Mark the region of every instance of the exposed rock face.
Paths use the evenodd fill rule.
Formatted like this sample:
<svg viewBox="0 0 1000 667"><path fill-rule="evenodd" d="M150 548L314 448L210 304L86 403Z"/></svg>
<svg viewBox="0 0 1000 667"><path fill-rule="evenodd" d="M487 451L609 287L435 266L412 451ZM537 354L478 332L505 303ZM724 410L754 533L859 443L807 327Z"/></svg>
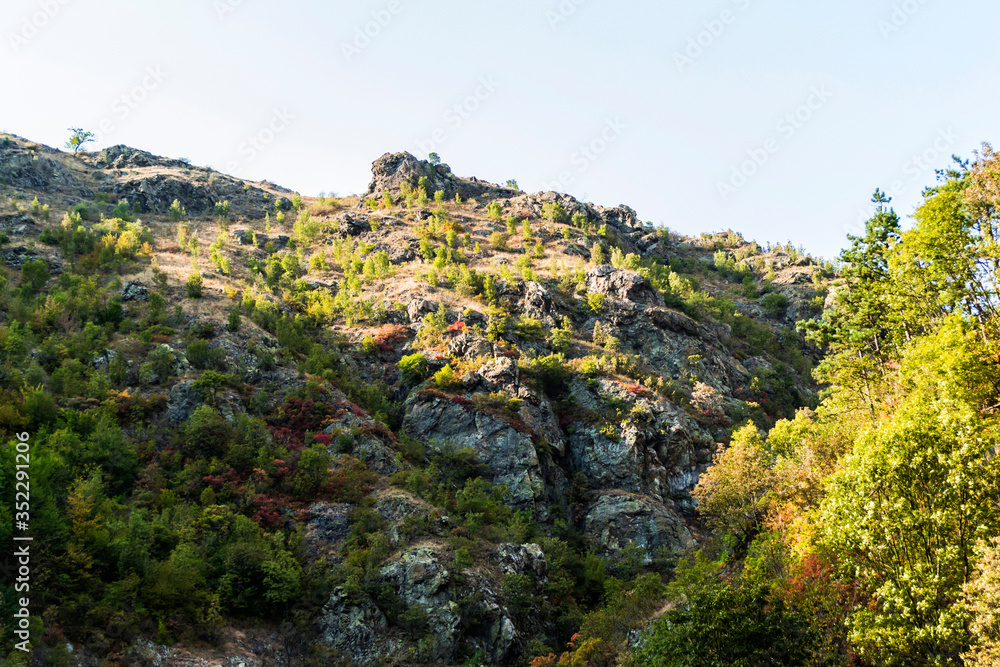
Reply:
<svg viewBox="0 0 1000 667"><path fill-rule="evenodd" d="M694 541L680 514L671 504L665 504L640 495L617 492L613 492L601 496L587 514L584 523L584 533L595 548L605 555L613 555L628 543L633 543L645 550L647 558L651 558L655 552L664 548L672 553L679 553L694 546Z"/></svg>
<svg viewBox="0 0 1000 667"><path fill-rule="evenodd" d="M373 177L364 199L373 198L379 199L387 192L395 196L399 194L401 184L405 182L416 188L421 177L428 178L430 185L427 193L429 197L439 190L443 191L449 200L457 194L464 199L477 198L482 202L488 200L509 198L518 195L517 190L488 183L475 178L465 179L459 178L452 174L450 167L444 164L433 165L426 161L420 161L408 152L391 154L387 153L374 162L372 167ZM364 206L363 200L358 207Z"/></svg>
<svg viewBox="0 0 1000 667"><path fill-rule="evenodd" d="M397 194L402 183L406 182L411 185L415 185L421 177L428 175L424 164L407 151L393 154L387 153L374 162L372 166L373 177L366 196L379 198L387 192Z"/></svg>
<svg viewBox="0 0 1000 667"><path fill-rule="evenodd" d="M451 598L452 571L443 564L440 552L431 547L416 547L405 552L396 560L383 567L380 573L381 580L393 584L400 599L408 608L418 607L426 612L430 635L434 637L436 646L427 657L448 663L453 660L457 651L461 619L458 606Z"/></svg>
<svg viewBox="0 0 1000 667"><path fill-rule="evenodd" d="M309 507L309 521L306 527L305 536L306 550L313 554L324 553L332 554L341 541L347 537L350 531L350 506L343 503L330 503L321 501Z"/></svg>
<svg viewBox="0 0 1000 667"><path fill-rule="evenodd" d="M527 315L540 320L551 317L553 313L553 301L549 292L536 282L527 282L525 285L525 292L520 304L520 309Z"/></svg>
<svg viewBox="0 0 1000 667"><path fill-rule="evenodd" d="M664 306L663 297L651 287L642 276L635 272L615 269L610 266L605 265L595 267L586 273L588 291L604 295L617 300L657 306Z"/></svg>
<svg viewBox="0 0 1000 667"><path fill-rule="evenodd" d="M408 303L406 311L410 322L420 322L425 315L436 312L438 308L438 303L422 298L415 298Z"/></svg>
<svg viewBox="0 0 1000 667"><path fill-rule="evenodd" d="M350 598L344 588L338 586L332 594L329 603L324 607L318 623L320 630L320 641L341 653L353 663L366 667L376 665L381 657L391 655L401 648L402 640L388 633L388 622L383 612L367 597Z"/></svg>
<svg viewBox="0 0 1000 667"><path fill-rule="evenodd" d="M506 543L498 546L496 552L497 563L505 574L530 573L538 582L547 580L548 566L544 554L540 546L536 544L527 544L521 545Z"/></svg>
<svg viewBox="0 0 1000 667"><path fill-rule="evenodd" d="M491 664L503 663L514 657L523 642L504 604L500 591L502 584L494 575L477 569L466 571L459 582L450 564L452 558L441 545L428 544L410 548L388 562L378 571L378 584L390 586L402 608L419 611L426 623L427 641L420 660L452 665L460 651L486 654ZM386 616L373 600L362 594L351 599L342 587L334 591L319 620L322 642L342 652L356 664L364 666L373 665L386 658L402 658L403 642L389 632ZM526 574L536 582L543 582L547 572L547 564L537 545L507 545L498 548L496 558L503 572L510 574Z"/></svg>
<svg viewBox="0 0 1000 667"><path fill-rule="evenodd" d="M454 355L467 360L479 357L493 355L494 351L493 345L486 338L470 333L463 333L448 340L447 344L449 354Z"/></svg>
<svg viewBox="0 0 1000 667"><path fill-rule="evenodd" d="M45 147L29 148L20 146L13 141L6 147L0 146L0 181L8 186L20 189L39 191L60 191L71 194L82 199L92 199L93 191L86 187L76 175L57 161L45 155L56 151Z"/></svg>
<svg viewBox="0 0 1000 667"><path fill-rule="evenodd" d="M156 166L184 168L190 166L185 162L181 160L163 158L142 150L119 144L108 148L100 153L99 158L105 169L120 170L124 169Z"/></svg>
<svg viewBox="0 0 1000 667"><path fill-rule="evenodd" d="M27 228L35 225L34 219L30 215L17 214L0 216L0 229L7 231L13 231L16 233L20 233Z"/></svg>
<svg viewBox="0 0 1000 667"><path fill-rule="evenodd" d="M190 215L198 215L213 208L215 204L238 194L242 200L242 186L238 192L223 189L196 185L190 182L164 174L155 174L147 177L116 182L112 192L120 199L125 199L132 203L139 202L143 211L151 211L165 215L174 200L182 201Z"/></svg>
<svg viewBox="0 0 1000 667"><path fill-rule="evenodd" d="M339 231L342 235L355 236L372 231L371 221L371 217L367 214L352 212L344 212L338 218Z"/></svg>
<svg viewBox="0 0 1000 667"><path fill-rule="evenodd" d="M468 409L462 404L435 397L417 396L407 403L404 430L413 437L440 447L449 445L457 449L471 448L477 452L479 461L489 467L492 474L492 482L497 485L506 484L509 491L507 502L516 507L531 508L542 495L544 484L540 462L530 434L518 430L498 417Z"/></svg>
<svg viewBox="0 0 1000 667"><path fill-rule="evenodd" d="M167 407L166 418L170 423L178 424L187 420L204 401L204 397L194 387L192 381L182 381L174 385L169 392Z"/></svg>
<svg viewBox="0 0 1000 667"><path fill-rule="evenodd" d="M681 409L670 402L648 398L630 396L617 383L602 378L593 390L578 381L571 383L571 393L584 408L596 409L610 401L630 401L634 406L631 419L619 426L610 437L589 424L575 423L569 436L568 456L575 470L584 472L594 489L619 489L647 495L658 501L677 501L689 506L689 492L695 486L702 467L711 460L714 439Z"/></svg>
<svg viewBox="0 0 1000 667"><path fill-rule="evenodd" d="M48 269L51 274L61 273L63 267L62 262L51 257L47 257L42 255L38 252L23 246L12 247L0 249L0 260L7 265L20 270L27 262L41 259L45 261Z"/></svg>
<svg viewBox="0 0 1000 667"><path fill-rule="evenodd" d="M123 302L134 301L148 301L149 297L148 289L141 283L137 281L127 281L121 292L121 298Z"/></svg>

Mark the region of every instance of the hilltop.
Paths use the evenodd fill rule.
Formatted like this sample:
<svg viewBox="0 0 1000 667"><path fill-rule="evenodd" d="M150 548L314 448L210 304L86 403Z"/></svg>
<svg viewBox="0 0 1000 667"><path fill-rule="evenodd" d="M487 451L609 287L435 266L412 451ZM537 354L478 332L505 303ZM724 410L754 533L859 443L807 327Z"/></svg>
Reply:
<svg viewBox="0 0 1000 667"><path fill-rule="evenodd" d="M384 655L398 662L514 664L561 650L580 626L616 613L604 593L653 572L669 577L676 563L710 539L691 494L715 456L747 420L764 429L820 402L812 371L822 352L796 332L796 322L818 319L833 298L834 268L788 245L762 246L732 231L689 238L645 222L629 206L604 207L555 192L534 193L454 175L449 167L399 152L378 158L367 193L345 198L307 197L269 182L251 182L125 146L73 155L5 134L0 139L3 384L0 423L6 437L25 428L40 440L35 451L36 529L48 542L37 571L46 597L44 654L60 655L71 642L76 665L110 656L130 664L180 664L196 656L259 666L280 656L376 665ZM638 607L637 595L618 641L660 611Z"/></svg>

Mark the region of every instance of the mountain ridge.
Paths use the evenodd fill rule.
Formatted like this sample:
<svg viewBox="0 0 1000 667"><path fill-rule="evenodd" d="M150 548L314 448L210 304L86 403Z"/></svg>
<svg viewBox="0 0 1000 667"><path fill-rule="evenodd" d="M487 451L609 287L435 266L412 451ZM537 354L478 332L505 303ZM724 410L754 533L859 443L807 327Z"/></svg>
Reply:
<svg viewBox="0 0 1000 667"><path fill-rule="evenodd" d="M15 363L53 398L53 415L28 417L28 427L74 431L72 413L114 418L129 472L99 464L96 497L113 498L122 521L149 511L201 513L195 538L188 519L173 517L164 529L178 544L149 557L141 575L145 617L164 625L159 637L194 645L224 636L222 620L242 619L264 648L247 665L283 650L349 656L360 665L376 664L384 655L448 665L475 654L506 665L565 642L595 598L582 564L612 573L639 565L668 572L677 558L696 549L704 533L690 493L733 427L752 419L762 427L816 404L818 388L808 373L820 354L795 331L795 321L818 317L828 299L833 270L790 247L766 250L733 232L688 239L642 222L628 206L605 208L554 192L534 194L453 175L448 166L389 152L374 162L370 189L358 198L309 198L265 181L253 183L124 146L74 156L8 135L0 139L1 224L7 237L0 252L23 317L4 320L31 343ZM213 539L229 554L252 548L263 554L250 575L228 561L210 564L186 608L158 577L187 553L205 553ZM123 655L182 659L144 634L114 644ZM89 594L104 595L118 584L116 565L106 564ZM302 612L295 629L274 630L279 602ZM294 607L309 578L323 600ZM551 591L566 576L574 580L568 603ZM235 581L256 592L261 601L246 600ZM70 635L90 627L62 618Z"/></svg>

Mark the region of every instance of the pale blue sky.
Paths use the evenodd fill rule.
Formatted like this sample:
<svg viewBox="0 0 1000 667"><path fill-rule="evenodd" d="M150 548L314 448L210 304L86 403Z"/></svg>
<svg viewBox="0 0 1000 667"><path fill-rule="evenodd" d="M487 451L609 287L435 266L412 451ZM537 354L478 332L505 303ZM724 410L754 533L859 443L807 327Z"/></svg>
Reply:
<svg viewBox="0 0 1000 667"><path fill-rule="evenodd" d="M828 258L836 255L876 186L891 191L899 212L908 214L953 152L968 157L981 141L997 139L1000 61L995 35L1000 5L982 0L842 0L822 3L769 0L714 0L710 2L573 0L484 2L472 0L368 0L357 2L234 0L6 0L0 14L0 64L9 76L0 103L0 129L60 147L74 125L103 134L93 149L123 143L256 179L266 178L306 194L361 192L370 180L370 163L384 152L407 150L423 158L432 148L460 174L501 182L514 177L526 191L558 188L602 205L630 204L642 218L688 234L732 228L762 242L790 240ZM370 24L370 43L355 39L375 15L387 25Z"/></svg>

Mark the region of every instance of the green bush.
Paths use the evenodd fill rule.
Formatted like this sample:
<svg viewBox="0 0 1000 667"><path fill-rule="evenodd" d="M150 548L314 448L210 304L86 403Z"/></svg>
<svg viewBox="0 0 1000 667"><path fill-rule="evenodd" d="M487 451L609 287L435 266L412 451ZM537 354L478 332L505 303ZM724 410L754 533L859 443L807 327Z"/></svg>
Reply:
<svg viewBox="0 0 1000 667"><path fill-rule="evenodd" d="M185 283L186 293L189 298L200 299L203 295L203 281L201 273L193 273Z"/></svg>
<svg viewBox="0 0 1000 667"><path fill-rule="evenodd" d="M217 202L214 207L214 215L221 220L228 220L230 215L231 206L228 200L220 202Z"/></svg>
<svg viewBox="0 0 1000 667"><path fill-rule="evenodd" d="M408 385L413 386L420 384L427 376L429 371L427 361L424 355L420 353L417 353L412 355L404 356L398 364L402 377L404 383Z"/></svg>
<svg viewBox="0 0 1000 667"><path fill-rule="evenodd" d="M504 252L508 250L508 242L511 235L505 232L493 232L490 237L490 244L492 249L499 252Z"/></svg>
<svg viewBox="0 0 1000 667"><path fill-rule="evenodd" d="M547 220L554 223L565 223L569 221L569 217L564 207L559 202L549 202L542 205L542 217Z"/></svg>
<svg viewBox="0 0 1000 667"><path fill-rule="evenodd" d="M786 610L780 598L764 587L756 586L731 587L725 584L715 584L688 592L688 604L669 611L648 629L635 656L636 667L715 667L719 665L780 665L791 667L810 664L812 649L816 647L817 639L806 620Z"/></svg>
<svg viewBox="0 0 1000 667"><path fill-rule="evenodd" d="M766 311L774 318L781 318L785 316L788 307L790 303L788 297L781 293L771 293L764 297L762 304Z"/></svg>
<svg viewBox="0 0 1000 667"><path fill-rule="evenodd" d="M191 455L208 457L225 455L227 444L232 434L230 426L216 409L207 405L202 405L197 408L185 425L183 432L183 449Z"/></svg>
<svg viewBox="0 0 1000 667"><path fill-rule="evenodd" d="M440 370L434 374L434 381L437 386L444 390L449 390L461 385L460 380L450 365L446 365Z"/></svg>
<svg viewBox="0 0 1000 667"><path fill-rule="evenodd" d="M179 222L187 215L186 210L176 198L171 205L169 211L171 219L175 222Z"/></svg>

